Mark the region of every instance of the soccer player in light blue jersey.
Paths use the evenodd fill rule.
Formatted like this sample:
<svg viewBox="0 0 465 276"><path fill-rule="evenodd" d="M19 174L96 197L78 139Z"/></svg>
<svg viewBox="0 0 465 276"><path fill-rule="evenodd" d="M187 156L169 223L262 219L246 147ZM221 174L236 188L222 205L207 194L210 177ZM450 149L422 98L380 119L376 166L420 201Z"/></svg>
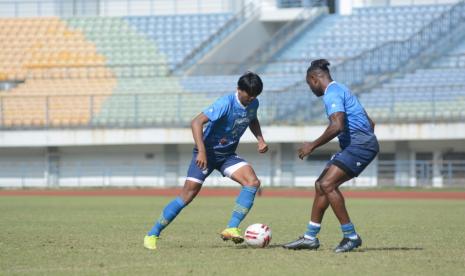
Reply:
<svg viewBox="0 0 465 276"><path fill-rule="evenodd" d="M216 168L225 176L229 177L243 186L237 198L236 203L227 227L221 234L222 240L231 240L235 243L240 243L244 240L238 227L252 207L256 193L260 185L259 181L252 167L241 157L237 156L235 152L241 137L248 126L258 141L258 153L267 153L268 147L262 135L259 121L257 117L257 111L259 104L257 97L262 92L263 84L259 76L251 72L247 72L239 78L236 92L220 98L193 119L191 126L195 143L192 160L188 170L186 181L180 195L170 202L164 209L153 227L144 238L144 247L151 249L156 249L156 244L162 230L193 200L200 190L204 181ZM204 131L202 126L207 125Z"/></svg>
<svg viewBox="0 0 465 276"><path fill-rule="evenodd" d="M294 241L284 245L283 248L294 249L317 249L320 245L317 235L320 231L322 218L326 210L330 205L341 225L343 238L339 245L335 248L335 252L348 252L362 245L362 241L349 217L345 204L344 198L338 187L345 182L359 175L375 157L379 151L378 141L374 133L374 124L358 100L347 87L332 80L328 66L329 62L323 59L313 61L307 71L306 81L314 94L318 97L322 97L330 123L324 133L313 142L305 143L298 151L299 158L302 159L310 154L317 148L327 143L337 136L341 150L333 156L315 183L315 195L311 215L311 219L303 236Z"/></svg>

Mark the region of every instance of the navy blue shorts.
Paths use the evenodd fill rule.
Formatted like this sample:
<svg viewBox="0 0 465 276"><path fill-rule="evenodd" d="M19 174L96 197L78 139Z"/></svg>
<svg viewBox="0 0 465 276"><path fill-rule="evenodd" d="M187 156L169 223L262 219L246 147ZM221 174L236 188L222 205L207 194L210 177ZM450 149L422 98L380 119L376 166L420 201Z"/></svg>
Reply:
<svg viewBox="0 0 465 276"><path fill-rule="evenodd" d="M198 154L195 150L187 173L187 180L202 184L209 175L216 169L221 172L223 176L231 177L233 173L243 166L248 165L246 161L234 153L225 155L221 154L207 153L207 169L203 170L198 167L196 163L196 159Z"/></svg>
<svg viewBox="0 0 465 276"><path fill-rule="evenodd" d="M376 156L379 151L379 146L376 137L373 139L366 143L362 145L355 145L351 144L344 149L340 151L333 155L331 159L328 163L328 165L334 165L342 169L345 173L351 177L355 177L359 176L362 171L367 167Z"/></svg>

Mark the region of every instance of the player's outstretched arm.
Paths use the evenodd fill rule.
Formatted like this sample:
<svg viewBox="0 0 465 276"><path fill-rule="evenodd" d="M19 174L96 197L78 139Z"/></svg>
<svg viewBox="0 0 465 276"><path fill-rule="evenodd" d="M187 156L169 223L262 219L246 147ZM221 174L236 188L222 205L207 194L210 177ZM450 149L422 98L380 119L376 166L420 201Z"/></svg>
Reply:
<svg viewBox="0 0 465 276"><path fill-rule="evenodd" d="M344 126L345 114L344 112L335 112L330 117L330 123L322 135L314 141L310 143L305 143L299 148L298 153L300 159L302 159L306 156L310 154L317 148L329 142L338 135L344 130Z"/></svg>
<svg viewBox="0 0 465 276"><path fill-rule="evenodd" d="M198 150L198 153L196 161L197 166L202 169L206 169L207 167L207 159L205 145L203 141L203 125L209 121L208 117L205 114L201 113L198 115L192 120L191 125L193 136L196 146Z"/></svg>
<svg viewBox="0 0 465 276"><path fill-rule="evenodd" d="M268 146L265 141L262 134L261 129L261 127L258 119L256 118L250 122L249 127L252 132L256 138L258 142L258 152L260 153L264 153L268 151Z"/></svg>

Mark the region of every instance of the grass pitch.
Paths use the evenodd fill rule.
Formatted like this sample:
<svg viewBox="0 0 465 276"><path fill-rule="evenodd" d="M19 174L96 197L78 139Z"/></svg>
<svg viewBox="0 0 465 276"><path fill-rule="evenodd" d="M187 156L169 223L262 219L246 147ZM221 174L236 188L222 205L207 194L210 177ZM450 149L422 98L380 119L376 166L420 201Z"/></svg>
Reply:
<svg viewBox="0 0 465 276"><path fill-rule="evenodd" d="M257 198L254 208L241 227L257 222L269 224L273 232L271 246L264 249L253 249L221 241L218 234L226 225L234 204L234 198L196 198L163 233L155 253L142 247L143 237L170 198L154 197L0 197L0 275L106 275L289 275L293 274L314 275L465 275L465 201L413 200L362 200L350 199L346 201L353 221L364 242L360 251L344 254L333 254L332 249L341 239L339 226L331 210L327 212L320 236L321 248L317 251L290 251L279 248L280 244L293 240L304 232L309 218L311 199L269 198Z"/></svg>

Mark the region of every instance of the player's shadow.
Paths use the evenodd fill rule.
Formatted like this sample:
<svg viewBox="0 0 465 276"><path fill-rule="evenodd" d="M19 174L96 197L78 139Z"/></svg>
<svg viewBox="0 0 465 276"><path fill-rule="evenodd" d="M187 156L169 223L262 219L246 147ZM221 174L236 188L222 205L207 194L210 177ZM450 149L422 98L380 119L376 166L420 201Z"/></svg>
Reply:
<svg viewBox="0 0 465 276"><path fill-rule="evenodd" d="M359 248L353 251L353 252L357 252L364 253L362 252L381 251L421 251L425 249L421 247L366 247L364 248ZM283 245L279 244L273 244L266 247L271 249L276 248L282 248ZM236 249L250 249L250 247L246 245L239 245L234 248Z"/></svg>
<svg viewBox="0 0 465 276"><path fill-rule="evenodd" d="M421 251L425 249L421 247L362 247L364 248L359 248L353 251L354 252L358 252L362 253L362 252L383 251ZM245 249L249 249L252 247L250 247L245 244L240 244L242 245L237 245L233 248L237 250ZM283 244L272 244L266 247L272 249L277 248L283 248ZM222 245L213 245L210 247L215 248L231 248L229 244L226 244Z"/></svg>
<svg viewBox="0 0 465 276"><path fill-rule="evenodd" d="M355 250L358 252L381 251L420 251L425 249L421 247L365 247L367 248L362 248Z"/></svg>
<svg viewBox="0 0 465 276"><path fill-rule="evenodd" d="M246 245L242 244L243 245L239 245L234 248L236 249L248 249L252 248ZM269 245L265 248L282 248L282 245L276 244L272 244L270 245ZM259 249L261 248L256 248Z"/></svg>

